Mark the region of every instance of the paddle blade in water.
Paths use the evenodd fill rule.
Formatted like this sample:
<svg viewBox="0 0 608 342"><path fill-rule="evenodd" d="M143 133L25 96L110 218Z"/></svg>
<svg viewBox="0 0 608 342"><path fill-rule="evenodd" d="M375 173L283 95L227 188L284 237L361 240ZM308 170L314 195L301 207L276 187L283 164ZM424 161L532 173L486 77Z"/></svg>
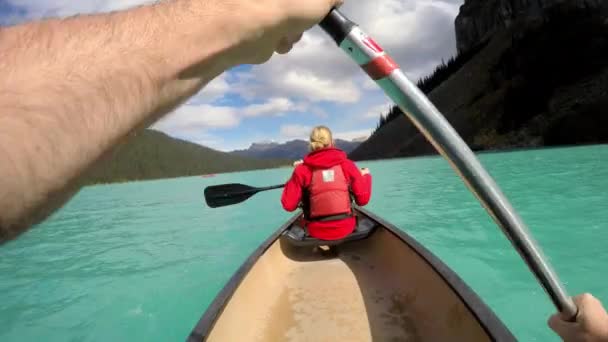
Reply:
<svg viewBox="0 0 608 342"><path fill-rule="evenodd" d="M255 194L260 191L260 189L241 184L226 184L222 185L206 187L204 193L206 202L209 207L214 208L227 206L237 204L243 202Z"/></svg>

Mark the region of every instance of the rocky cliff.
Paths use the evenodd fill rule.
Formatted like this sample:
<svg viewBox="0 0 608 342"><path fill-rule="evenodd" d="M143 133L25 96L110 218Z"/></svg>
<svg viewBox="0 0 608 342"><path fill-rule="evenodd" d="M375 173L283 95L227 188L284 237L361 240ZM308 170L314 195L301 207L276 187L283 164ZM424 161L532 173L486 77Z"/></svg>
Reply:
<svg viewBox="0 0 608 342"><path fill-rule="evenodd" d="M498 30L511 27L515 21L525 20L530 21L547 20L550 15L550 9L562 6L584 11L591 14L600 10L605 10L608 6L608 2L604 0L465 0L456 19L455 26L458 51L462 52L466 51L485 40L489 39Z"/></svg>
<svg viewBox="0 0 608 342"><path fill-rule="evenodd" d="M479 1L467 0L457 20L461 49L484 42L484 46L468 62L428 95L430 99L446 117L470 146L477 150L492 150L510 148L548 146L608 142L608 65L608 20L607 1L538 1L512 0L491 0ZM399 157L435 153L434 149L409 121L403 115L382 127L363 144L349 155L355 160ZM501 11L507 3L514 8L536 8L539 20L531 19L533 10L511 18L502 14L514 12ZM483 19L490 14L502 20ZM468 31L463 28L470 25L476 29ZM499 12L488 12L488 7Z"/></svg>

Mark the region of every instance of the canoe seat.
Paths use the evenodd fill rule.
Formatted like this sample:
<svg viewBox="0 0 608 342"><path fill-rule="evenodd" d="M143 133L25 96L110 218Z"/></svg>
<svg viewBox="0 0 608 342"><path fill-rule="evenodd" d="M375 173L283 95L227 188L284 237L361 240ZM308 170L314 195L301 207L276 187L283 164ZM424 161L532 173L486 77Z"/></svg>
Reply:
<svg viewBox="0 0 608 342"><path fill-rule="evenodd" d="M304 228L297 224L294 224L287 229L282 235L284 239L294 246L301 247L330 246L337 245L352 241L368 238L377 226L377 223L366 217L359 216L357 219L357 226L353 232L345 238L338 240L322 240L309 236Z"/></svg>

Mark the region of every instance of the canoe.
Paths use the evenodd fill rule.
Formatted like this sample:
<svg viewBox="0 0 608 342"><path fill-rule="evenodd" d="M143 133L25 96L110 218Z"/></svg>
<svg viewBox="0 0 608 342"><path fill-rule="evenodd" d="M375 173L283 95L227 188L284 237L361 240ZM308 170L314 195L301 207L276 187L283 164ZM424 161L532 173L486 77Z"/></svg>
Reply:
<svg viewBox="0 0 608 342"><path fill-rule="evenodd" d="M320 241L306 236L299 224L300 216L296 215L267 239L245 262L233 276L208 308L188 338L189 341L515 341L514 336L474 292L446 265L409 235L368 211L357 207L358 226L355 232L345 240L334 242Z"/></svg>

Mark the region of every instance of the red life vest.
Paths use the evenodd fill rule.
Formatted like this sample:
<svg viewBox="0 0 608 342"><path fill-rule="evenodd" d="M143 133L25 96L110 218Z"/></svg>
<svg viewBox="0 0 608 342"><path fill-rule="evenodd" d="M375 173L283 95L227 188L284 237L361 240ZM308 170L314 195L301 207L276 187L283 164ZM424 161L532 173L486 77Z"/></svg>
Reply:
<svg viewBox="0 0 608 342"><path fill-rule="evenodd" d="M348 217L352 214L351 205L351 200L349 188L349 183L340 165L336 165L328 169L313 169L311 182L308 188L309 202L309 219L313 220L318 219L328 219L335 220Z"/></svg>

